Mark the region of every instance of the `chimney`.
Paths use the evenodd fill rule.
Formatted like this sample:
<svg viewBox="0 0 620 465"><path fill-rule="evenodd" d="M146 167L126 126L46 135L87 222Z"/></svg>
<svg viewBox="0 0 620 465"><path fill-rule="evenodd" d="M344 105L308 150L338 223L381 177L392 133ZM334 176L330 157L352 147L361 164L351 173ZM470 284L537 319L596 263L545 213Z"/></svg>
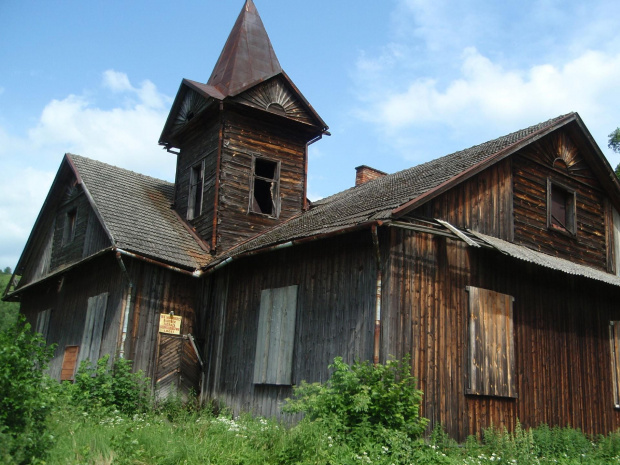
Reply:
<svg viewBox="0 0 620 465"><path fill-rule="evenodd" d="M358 186L372 180L385 176L387 173L373 168L366 165L361 165L356 168L356 175L355 186Z"/></svg>

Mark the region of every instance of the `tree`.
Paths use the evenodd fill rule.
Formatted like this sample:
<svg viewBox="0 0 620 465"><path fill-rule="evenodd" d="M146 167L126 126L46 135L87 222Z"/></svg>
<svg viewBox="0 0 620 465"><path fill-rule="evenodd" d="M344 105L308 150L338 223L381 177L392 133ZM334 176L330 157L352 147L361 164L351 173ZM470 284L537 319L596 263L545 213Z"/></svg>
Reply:
<svg viewBox="0 0 620 465"><path fill-rule="evenodd" d="M7 274L11 274L11 269L10 267L6 267L5 269L4 267L3 273Z"/></svg>
<svg viewBox="0 0 620 465"><path fill-rule="evenodd" d="M613 131L609 134L609 138L608 147L617 153L620 153L620 126Z"/></svg>

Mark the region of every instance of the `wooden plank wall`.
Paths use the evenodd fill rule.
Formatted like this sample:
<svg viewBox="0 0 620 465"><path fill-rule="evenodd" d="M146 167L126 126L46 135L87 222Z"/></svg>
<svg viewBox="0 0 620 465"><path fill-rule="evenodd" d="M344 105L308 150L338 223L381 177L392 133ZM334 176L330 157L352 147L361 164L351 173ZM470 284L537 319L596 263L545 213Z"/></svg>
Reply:
<svg viewBox="0 0 620 465"><path fill-rule="evenodd" d="M613 406L609 336L609 321L620 317L619 301L620 291L613 287L551 270L542 269L491 251L469 248L462 243L445 238L392 228L390 232L389 265L384 291L384 325L382 331L382 354L393 354L398 357L411 352L413 370L424 393L423 414L431 419L431 428L439 421L452 436L460 440L489 426L512 428L518 418L526 427L543 424L579 427L589 433L606 433L620 427L620 414ZM465 379L467 344L467 288L468 284L514 296L514 321L517 362L517 399L465 395Z"/></svg>
<svg viewBox="0 0 620 465"><path fill-rule="evenodd" d="M207 370L207 380L204 395L209 398L217 398L235 412L250 411L263 415L280 416L281 402L291 394L291 387L253 384L253 376L261 291L298 284L298 301L292 375L293 383L323 381L328 378L328 366L337 355L351 363L354 359L372 360L376 269L370 231L366 230L359 233L294 247L233 262L211 277L211 281L204 286L202 310L207 331L204 347Z"/></svg>
<svg viewBox="0 0 620 465"><path fill-rule="evenodd" d="M559 162L560 148L567 145L567 134L552 134L524 149L513 157L515 242L546 253L605 270L608 266L605 201L601 186L594 176L580 153L574 148ZM547 178L576 191L576 220L577 232L576 237L547 228Z"/></svg>
<svg viewBox="0 0 620 465"><path fill-rule="evenodd" d="M214 214L217 155L220 125L218 120L207 120L201 116L199 123L190 126L195 129L186 136L183 140L180 153L177 157L177 163L175 183L175 209L184 220L187 216L189 187L190 183L190 171L192 167L204 159L205 165L203 188L202 214L189 222L205 240L210 241L213 229L213 220Z"/></svg>
<svg viewBox="0 0 620 465"><path fill-rule="evenodd" d="M53 244L52 258L50 272L63 265L73 263L82 258L87 235L86 235L91 209L87 197L82 193L59 207L56 217ZM67 213L73 209L77 209L74 239L65 244L62 243L64 230L66 225L66 219Z"/></svg>
<svg viewBox="0 0 620 465"><path fill-rule="evenodd" d="M20 311L25 314L31 325L35 323L38 312L51 308L47 342L58 344L50 365L50 375L55 378L59 378L65 346L81 345L87 310L88 298L105 292L109 294L99 356L108 353L114 354L116 352L125 288L125 283L113 255L109 254L89 262L74 270L70 270L62 276L51 279L40 284L25 292L22 298Z"/></svg>
<svg viewBox="0 0 620 465"><path fill-rule="evenodd" d="M160 313L168 313L173 312L177 316L182 316L181 334L196 334L195 315L194 309L196 302L198 279L137 260L128 260L124 259L134 286L134 290L125 349L126 357L134 361L134 370L143 370L148 377L154 377L156 360Z"/></svg>
<svg viewBox="0 0 620 465"><path fill-rule="evenodd" d="M219 205L218 248L223 251L236 243L253 236L301 212L303 200L305 177L305 140L302 136L286 129L284 125L278 125L230 113L225 120L224 137L224 149L222 153ZM280 215L278 219L270 218L265 215L248 213L252 159L253 155L280 161Z"/></svg>
<svg viewBox="0 0 620 465"><path fill-rule="evenodd" d="M418 209L417 213L434 218L440 218L460 227L473 230L511 241L513 236L512 168L510 159L505 159L474 177L462 183Z"/></svg>

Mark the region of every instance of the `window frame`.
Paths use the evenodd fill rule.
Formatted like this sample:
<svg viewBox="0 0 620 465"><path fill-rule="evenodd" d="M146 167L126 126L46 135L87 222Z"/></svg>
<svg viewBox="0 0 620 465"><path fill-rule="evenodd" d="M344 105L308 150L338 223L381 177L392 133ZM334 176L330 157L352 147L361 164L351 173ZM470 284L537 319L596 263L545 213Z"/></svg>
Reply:
<svg viewBox="0 0 620 465"><path fill-rule="evenodd" d="M280 187L281 161L254 154L252 156L248 209L248 213L255 214L275 219L279 218L281 206L280 199ZM256 186L256 180L264 181L271 183L271 190L272 210L271 214L262 212L261 210L254 207L255 192ZM256 166L257 160L269 162L275 164L274 174L274 178L269 178L257 175L256 172Z"/></svg>
<svg viewBox="0 0 620 465"><path fill-rule="evenodd" d="M571 236L575 236L577 232L576 192L575 190L565 185L550 178L547 178L547 228L550 230L570 235ZM556 190L563 191L566 195L566 199L565 212L566 210L565 220L566 226L564 227L553 222L553 197L554 187Z"/></svg>
<svg viewBox="0 0 620 465"><path fill-rule="evenodd" d="M471 286L467 286L468 298L468 307L466 328L465 393L469 395L478 395L505 398L518 398L516 371L516 361L514 318L514 297L509 295L486 289Z"/></svg>
<svg viewBox="0 0 620 465"><path fill-rule="evenodd" d="M205 169L205 159L203 159L196 163L189 168L189 179L188 198L187 219L190 220L197 218L202 214L204 203L204 191ZM200 188L199 193L199 198L197 198L197 189ZM198 208L195 207L198 200Z"/></svg>

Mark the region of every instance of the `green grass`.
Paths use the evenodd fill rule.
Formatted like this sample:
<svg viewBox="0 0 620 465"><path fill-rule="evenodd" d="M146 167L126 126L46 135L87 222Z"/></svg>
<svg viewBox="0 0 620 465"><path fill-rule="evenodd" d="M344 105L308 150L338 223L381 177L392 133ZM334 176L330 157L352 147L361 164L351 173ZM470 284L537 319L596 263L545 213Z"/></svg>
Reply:
<svg viewBox="0 0 620 465"><path fill-rule="evenodd" d="M352 445L347 443L346 437L335 436L329 426L316 422L304 421L293 427L286 427L272 420L247 416L234 419L228 416L215 416L208 411L190 412L179 410L173 415L152 413L136 415L131 417L112 412L101 416L81 412L77 409L67 406L56 410L50 419L50 433L54 438L54 445L44 463L49 464L322 464L467 464L471 465L500 464L605 464L620 463L620 433L593 439L574 429L540 427L533 430L519 429L512 434L488 429L482 442L470 437L466 444L458 445L437 429L428 440L412 440L397 434L380 442Z"/></svg>

